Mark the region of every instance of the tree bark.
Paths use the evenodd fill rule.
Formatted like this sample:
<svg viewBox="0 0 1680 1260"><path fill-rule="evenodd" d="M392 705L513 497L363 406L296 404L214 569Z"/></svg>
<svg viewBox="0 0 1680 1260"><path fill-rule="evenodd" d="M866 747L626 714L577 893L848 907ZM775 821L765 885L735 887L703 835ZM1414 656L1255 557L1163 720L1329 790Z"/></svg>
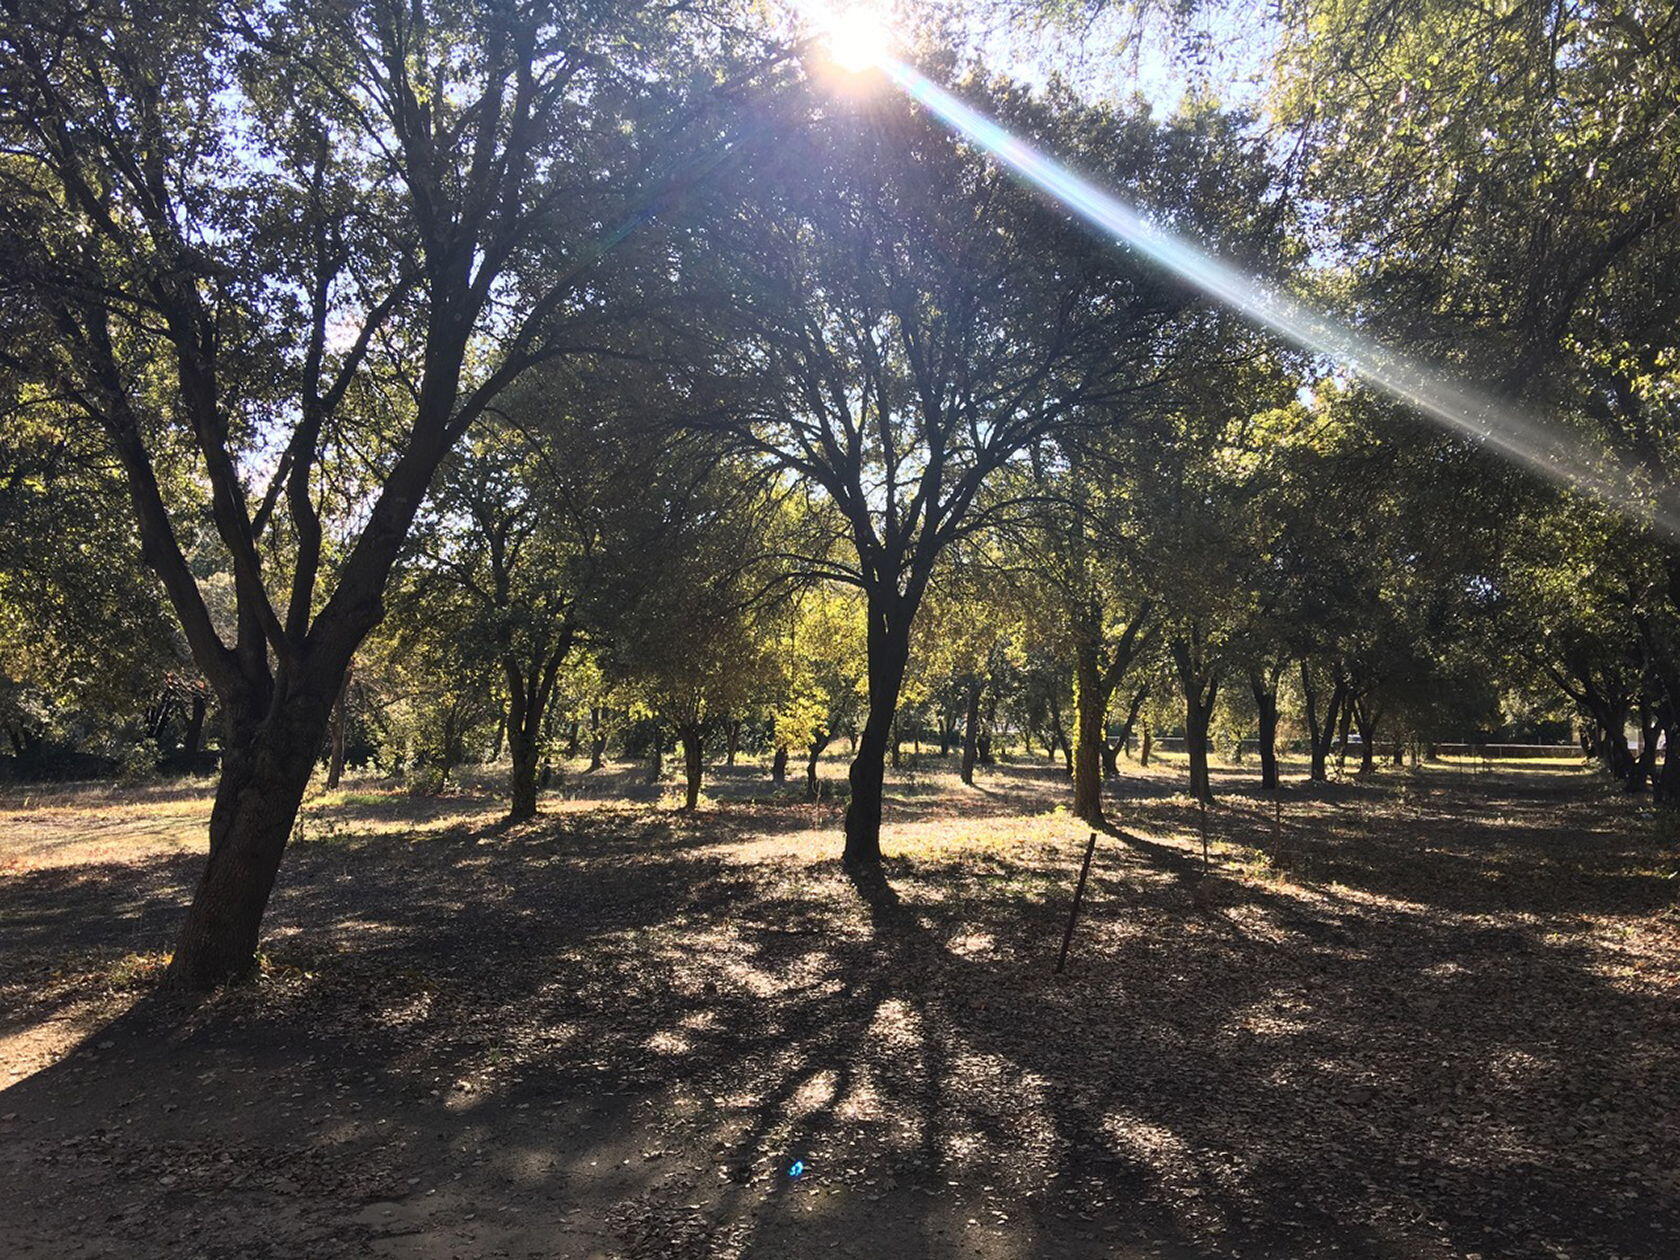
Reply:
<svg viewBox="0 0 1680 1260"><path fill-rule="evenodd" d="M1367 698L1359 701L1353 706L1358 729L1361 739L1361 764L1359 772L1360 777L1367 778L1375 773L1376 740L1377 736L1379 713Z"/></svg>
<svg viewBox="0 0 1680 1260"><path fill-rule="evenodd" d="M1139 763L1141 767L1147 767L1150 763L1153 742L1151 725L1148 718L1144 718L1141 735Z"/></svg>
<svg viewBox="0 0 1680 1260"><path fill-rule="evenodd" d="M966 686L964 728L960 774L961 781L971 787L974 782L974 772L978 751L981 680L971 677Z"/></svg>
<svg viewBox="0 0 1680 1260"><path fill-rule="evenodd" d="M209 857L180 932L167 977L171 986L202 991L248 975L254 963L260 926L294 821L326 733L331 701L305 693L282 705L260 722L251 711L259 706L224 702L225 726L221 775L211 815Z"/></svg>
<svg viewBox="0 0 1680 1260"><path fill-rule="evenodd" d="M606 744L606 737L602 717L602 711L599 705L591 706L590 721L590 761L586 773L600 770L604 763L604 752Z"/></svg>
<svg viewBox="0 0 1680 1260"><path fill-rule="evenodd" d="M697 725L690 724L680 728L679 732L683 748L685 768L685 811L693 812L698 806L703 776L703 729Z"/></svg>
<svg viewBox="0 0 1680 1260"><path fill-rule="evenodd" d="M1087 636L1080 636L1075 644L1074 695L1074 745L1071 768L1074 795L1073 814L1092 825L1104 822L1102 798L1103 761L1107 746L1105 729L1109 695L1104 689L1097 644Z"/></svg>
<svg viewBox="0 0 1680 1260"><path fill-rule="evenodd" d="M773 783L780 785L785 784L789 757L789 751L786 745L778 745L774 752L771 771Z"/></svg>
<svg viewBox="0 0 1680 1260"><path fill-rule="evenodd" d="M202 744L202 737L208 706L208 698L202 689L195 689L192 697L190 711L183 733L183 752L189 762L199 754Z"/></svg>
<svg viewBox="0 0 1680 1260"><path fill-rule="evenodd" d="M1213 803L1209 765L1210 738L1209 730L1220 684L1220 670L1209 665L1201 639L1193 626L1189 637L1176 639L1172 645L1172 653L1180 680L1186 715L1186 747L1190 778L1189 793L1202 803Z"/></svg>
<svg viewBox="0 0 1680 1260"><path fill-rule="evenodd" d="M1268 671L1256 669L1250 672L1249 679L1258 717L1258 737L1262 784L1263 789L1276 789L1279 785L1279 772L1276 745L1276 738L1279 719L1277 687L1280 670L1275 668Z"/></svg>
<svg viewBox="0 0 1680 1260"><path fill-rule="evenodd" d="M806 793L808 801L816 802L821 794L818 773L819 758L830 742L830 735L825 731L818 734L810 747L806 762Z"/></svg>
<svg viewBox="0 0 1680 1260"><path fill-rule="evenodd" d="M1304 660L1301 665L1304 712L1309 728L1310 766L1309 777L1314 781L1326 781L1328 757L1340 711L1346 697L1346 682L1338 675L1325 711L1321 716L1317 707L1318 694L1312 683L1310 667Z"/></svg>
<svg viewBox="0 0 1680 1260"><path fill-rule="evenodd" d="M880 834L886 757L909 653L909 629L919 598L919 590L905 595L872 590L868 594L868 626L866 642L868 696L865 721L848 777L851 791L846 814L844 860L848 864L877 864L881 861Z"/></svg>
<svg viewBox="0 0 1680 1260"><path fill-rule="evenodd" d="M351 671L347 669L332 711L330 722L330 740L329 765L325 785L328 790L336 789L341 782L345 761L346 715L351 678Z"/></svg>

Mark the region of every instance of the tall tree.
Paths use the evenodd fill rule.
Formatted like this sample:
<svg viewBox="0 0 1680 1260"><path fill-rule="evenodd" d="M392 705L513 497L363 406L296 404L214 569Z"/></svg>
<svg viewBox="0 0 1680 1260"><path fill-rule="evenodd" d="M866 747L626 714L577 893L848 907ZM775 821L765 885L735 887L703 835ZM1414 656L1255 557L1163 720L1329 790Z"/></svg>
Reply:
<svg viewBox="0 0 1680 1260"><path fill-rule="evenodd" d="M387 582L440 459L512 380L598 314L597 264L709 150L718 127L683 104L700 77L680 54L716 41L683 42L687 8L540 1L527 5L379 0L317 6L242 6L210 0L99 0L74 8L9 4L0 15L0 111L6 299L28 309L34 336L7 352L11 369L42 381L105 434L123 467L146 558L158 575L223 715L221 778L210 824L210 854L168 970L171 983L199 989L247 972L289 831L354 650L380 618ZM212 521L235 581L235 625L218 627L187 559L182 535L202 511Z"/></svg>

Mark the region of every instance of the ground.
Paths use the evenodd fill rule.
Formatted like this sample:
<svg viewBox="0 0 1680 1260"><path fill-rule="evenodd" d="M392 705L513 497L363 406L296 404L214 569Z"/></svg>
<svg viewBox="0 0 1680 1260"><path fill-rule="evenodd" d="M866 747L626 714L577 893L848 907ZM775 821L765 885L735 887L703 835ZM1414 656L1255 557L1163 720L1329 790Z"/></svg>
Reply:
<svg viewBox="0 0 1680 1260"><path fill-rule="evenodd" d="M758 767L717 774L707 806L686 817L621 771L565 776L537 823L506 829L489 790L420 799L368 782L310 800L272 905L260 978L189 1009L154 994L158 966L201 860L206 785L62 789L0 796L0 1255L560 1257L1638 1256L1680 1255L1680 933L1675 825L1573 765L1532 763L1389 770L1371 783L1287 784L1278 821L1245 766L1225 769L1207 822L1212 875L1203 875L1200 813L1179 792L1181 766L1128 767L1114 792L1065 974L1054 971L1087 830L1060 809L1067 783L1043 764L999 767L969 789L941 771L902 774L892 787L884 878L850 879L839 864L838 806L778 799Z"/></svg>

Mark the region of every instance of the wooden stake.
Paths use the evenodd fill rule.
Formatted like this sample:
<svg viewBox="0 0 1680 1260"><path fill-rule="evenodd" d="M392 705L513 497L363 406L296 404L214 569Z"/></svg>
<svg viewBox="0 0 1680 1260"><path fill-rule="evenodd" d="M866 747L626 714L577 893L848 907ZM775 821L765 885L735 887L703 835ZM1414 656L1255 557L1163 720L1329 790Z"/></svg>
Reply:
<svg viewBox="0 0 1680 1260"><path fill-rule="evenodd" d="M1068 921L1055 970L1056 974L1061 974L1065 967L1085 886L1092 862L1097 836L1097 832L1091 831L1076 887Z"/></svg>

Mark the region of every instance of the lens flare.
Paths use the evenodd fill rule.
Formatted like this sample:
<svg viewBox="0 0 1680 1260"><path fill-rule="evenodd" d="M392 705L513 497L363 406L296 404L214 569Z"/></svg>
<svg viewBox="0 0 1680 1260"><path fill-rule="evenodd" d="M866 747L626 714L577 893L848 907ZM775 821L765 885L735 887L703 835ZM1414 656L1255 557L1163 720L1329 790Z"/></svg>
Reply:
<svg viewBox="0 0 1680 1260"><path fill-rule="evenodd" d="M935 116L1096 228L1299 347L1331 361L1460 435L1466 436L1558 484L1589 494L1628 518L1680 539L1680 504L1669 486L1653 486L1608 453L1591 449L1570 434L1451 385L1417 363L1249 276L1154 224L1134 208L1100 190L1059 163L1042 154L899 59L883 52L874 64Z"/></svg>

